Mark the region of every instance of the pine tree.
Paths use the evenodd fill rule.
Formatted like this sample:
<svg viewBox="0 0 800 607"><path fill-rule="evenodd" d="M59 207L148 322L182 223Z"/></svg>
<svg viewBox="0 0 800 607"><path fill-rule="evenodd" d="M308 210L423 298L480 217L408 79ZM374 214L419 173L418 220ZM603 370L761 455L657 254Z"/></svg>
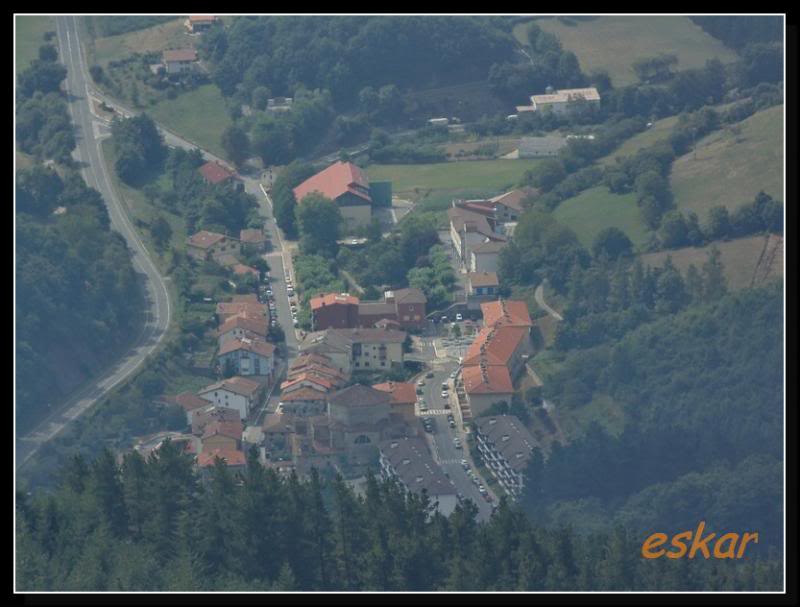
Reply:
<svg viewBox="0 0 800 607"><path fill-rule="evenodd" d="M91 465L88 487L102 520L108 525L111 532L118 535L127 533L127 520L122 485L119 478L119 470L112 454L108 449L104 449Z"/></svg>
<svg viewBox="0 0 800 607"><path fill-rule="evenodd" d="M713 245L707 256L707 260L703 266L704 294L705 301L712 302L721 298L727 291L727 285L723 266L720 259L721 255L719 249Z"/></svg>
<svg viewBox="0 0 800 607"><path fill-rule="evenodd" d="M689 265L686 276L686 289L689 297L692 303L701 303L703 300L703 278L693 263Z"/></svg>

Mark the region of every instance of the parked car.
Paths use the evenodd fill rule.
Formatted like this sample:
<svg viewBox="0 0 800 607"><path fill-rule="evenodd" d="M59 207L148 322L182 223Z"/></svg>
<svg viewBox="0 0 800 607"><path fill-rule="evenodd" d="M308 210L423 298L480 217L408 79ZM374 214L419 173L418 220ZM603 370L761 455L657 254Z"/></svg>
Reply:
<svg viewBox="0 0 800 607"><path fill-rule="evenodd" d="M460 463L464 469L465 470L469 470L469 465L467 461L468 460L462 459Z"/></svg>
<svg viewBox="0 0 800 607"><path fill-rule="evenodd" d="M425 384L425 383L424 379L421 379L417 382L417 386L424 386Z"/></svg>
<svg viewBox="0 0 800 607"><path fill-rule="evenodd" d="M424 394L424 390L420 387L418 387L416 391L417 395L422 395Z"/></svg>
<svg viewBox="0 0 800 607"><path fill-rule="evenodd" d="M441 397L444 399L446 399L449 397L449 393L447 391L443 390L441 393Z"/></svg>
<svg viewBox="0 0 800 607"><path fill-rule="evenodd" d="M299 322L297 318L293 318L293 325L294 327L298 327L299 326Z"/></svg>
<svg viewBox="0 0 800 607"><path fill-rule="evenodd" d="M445 410L450 410L451 408L449 402L445 402L444 407Z"/></svg>
<svg viewBox="0 0 800 607"><path fill-rule="evenodd" d="M458 313L457 315L456 313L456 321L462 321L463 319L462 314Z"/></svg>
<svg viewBox="0 0 800 607"><path fill-rule="evenodd" d="M448 422L450 427L450 428L454 429L456 428L456 424L455 421L452 420Z"/></svg>
<svg viewBox="0 0 800 607"><path fill-rule="evenodd" d="M492 495L487 492L483 494L486 501L491 503L493 500Z"/></svg>
<svg viewBox="0 0 800 607"><path fill-rule="evenodd" d="M434 376L434 372L432 371L430 371L426 374L426 378L433 378Z"/></svg>

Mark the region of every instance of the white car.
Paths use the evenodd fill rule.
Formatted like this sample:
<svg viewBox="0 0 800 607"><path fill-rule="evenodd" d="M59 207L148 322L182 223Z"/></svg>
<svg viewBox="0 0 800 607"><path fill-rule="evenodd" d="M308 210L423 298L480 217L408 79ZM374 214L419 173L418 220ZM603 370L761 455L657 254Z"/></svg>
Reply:
<svg viewBox="0 0 800 607"><path fill-rule="evenodd" d="M460 463L465 470L469 470L469 465L467 461L468 460L462 459Z"/></svg>
<svg viewBox="0 0 800 607"><path fill-rule="evenodd" d="M298 327L299 326L299 322L297 318L293 318L293 325L294 327Z"/></svg>
<svg viewBox="0 0 800 607"><path fill-rule="evenodd" d="M463 319L462 314L458 313L457 315L456 313L456 321L462 321Z"/></svg>
<svg viewBox="0 0 800 607"><path fill-rule="evenodd" d="M449 393L446 391L442 391L441 396L444 400L445 399L449 398Z"/></svg>
<svg viewBox="0 0 800 607"><path fill-rule="evenodd" d="M424 386L425 384L425 383L424 379L420 379L417 383L418 386Z"/></svg>

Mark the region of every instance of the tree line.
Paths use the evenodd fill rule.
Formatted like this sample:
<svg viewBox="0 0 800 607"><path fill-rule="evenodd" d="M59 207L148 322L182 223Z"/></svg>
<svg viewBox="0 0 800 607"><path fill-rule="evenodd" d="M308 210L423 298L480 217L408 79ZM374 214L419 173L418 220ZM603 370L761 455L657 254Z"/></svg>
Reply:
<svg viewBox="0 0 800 607"><path fill-rule="evenodd" d="M59 487L54 493L17 494L16 585L25 590L327 591L524 590L733 589L778 589L782 580L777 559L751 558L735 561L676 562L668 559L648 560L640 558L642 537L623 528L585 536L563 526L532 525L520 510L503 500L489 522L476 521L477 508L471 501L461 502L448 518L435 512L427 495L407 494L394 482L380 482L370 475L360 496L339 477L315 471L303 483L294 475L284 478L261 466L252 450L245 473L234 475L218 462L205 483L199 482L188 455L169 441L146 459L133 451L118 461L107 451L90 462L76 455L59 472Z"/></svg>

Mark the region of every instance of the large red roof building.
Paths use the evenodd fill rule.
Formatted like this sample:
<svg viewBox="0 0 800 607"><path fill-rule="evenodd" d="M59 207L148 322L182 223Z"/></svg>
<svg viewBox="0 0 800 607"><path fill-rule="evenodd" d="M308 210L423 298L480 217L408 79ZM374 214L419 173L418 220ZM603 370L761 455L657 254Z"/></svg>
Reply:
<svg viewBox="0 0 800 607"><path fill-rule="evenodd" d="M344 220L347 227L356 227L366 225L370 223L372 202L370 191L369 181L363 171L353 163L338 161L300 184L293 191L298 204L302 204L302 200L309 194L316 192L335 202L340 209Z"/></svg>

